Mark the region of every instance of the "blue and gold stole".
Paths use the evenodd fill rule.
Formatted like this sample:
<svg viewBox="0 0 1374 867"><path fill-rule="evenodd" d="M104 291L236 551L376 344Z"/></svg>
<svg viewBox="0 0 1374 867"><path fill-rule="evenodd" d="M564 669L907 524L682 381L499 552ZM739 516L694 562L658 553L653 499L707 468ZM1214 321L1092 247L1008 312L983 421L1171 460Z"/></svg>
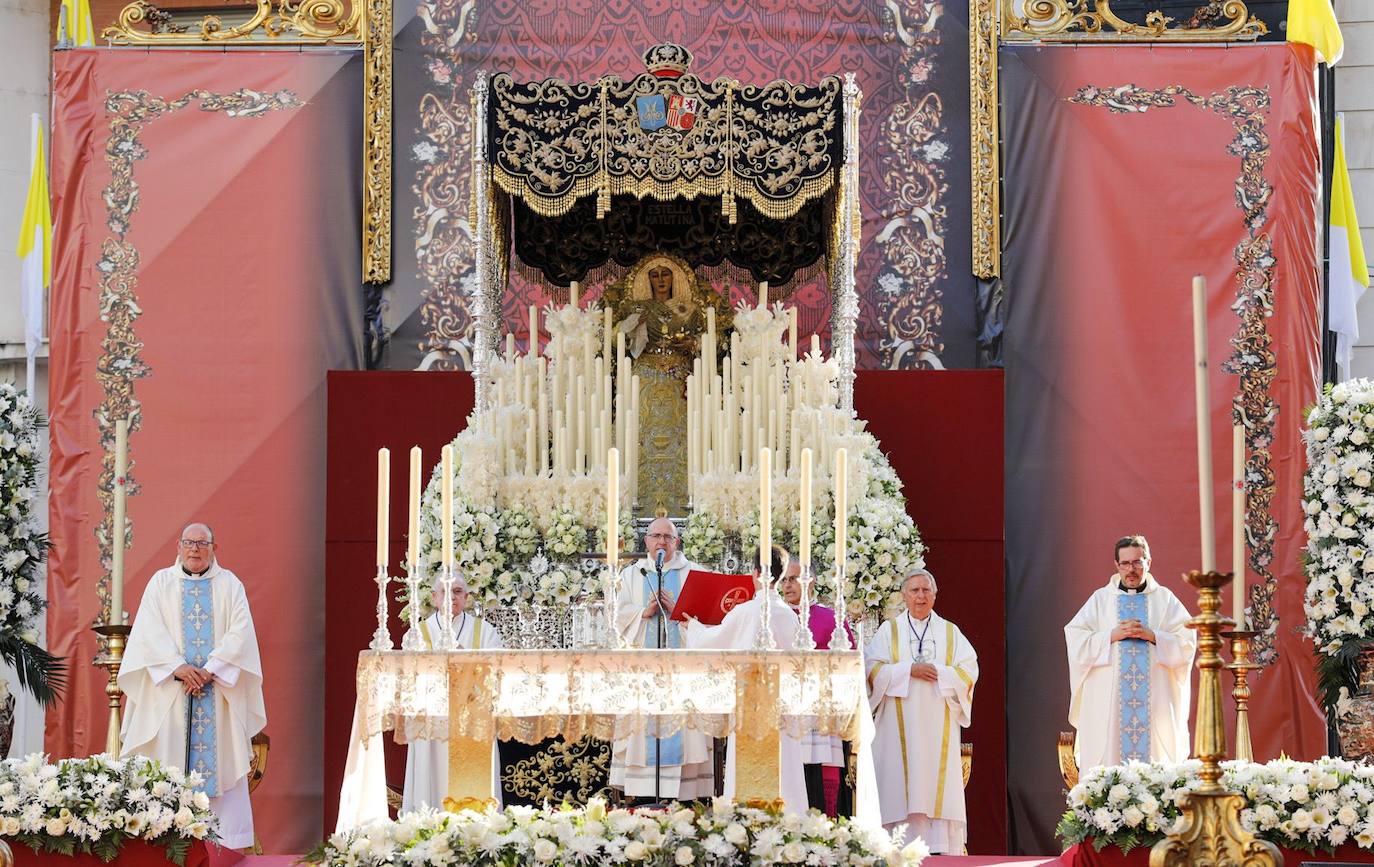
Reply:
<svg viewBox="0 0 1374 867"><path fill-rule="evenodd" d="M213 682L203 686L200 694L188 696L188 733L186 770L199 772L204 779L205 790L212 798L220 794L217 776L217 741ZM183 577L182 582L182 623L185 659L187 663L204 669L214 644L211 581L209 577Z"/></svg>
<svg viewBox="0 0 1374 867"><path fill-rule="evenodd" d="M1133 760L1145 762L1150 761L1150 643L1142 639L1124 639L1118 643L1118 701L1121 741L1120 760L1124 762ZM1117 602L1118 622L1131 619L1147 625L1149 620L1148 599L1144 593L1123 592L1118 593Z"/></svg>
<svg viewBox="0 0 1374 867"><path fill-rule="evenodd" d="M644 647L649 648L678 648L682 647L679 623L667 618L660 609L646 626ZM651 767L656 763L664 766L681 765L683 761L683 745L681 732L666 738L646 737L647 758L646 765ZM662 579L662 588L675 598L680 594L682 575L680 570L665 570ZM647 569L644 576L644 597L646 601L655 597L658 589L657 574ZM654 749L654 740L660 745L659 752ZM660 625L662 625L663 640L660 644Z"/></svg>

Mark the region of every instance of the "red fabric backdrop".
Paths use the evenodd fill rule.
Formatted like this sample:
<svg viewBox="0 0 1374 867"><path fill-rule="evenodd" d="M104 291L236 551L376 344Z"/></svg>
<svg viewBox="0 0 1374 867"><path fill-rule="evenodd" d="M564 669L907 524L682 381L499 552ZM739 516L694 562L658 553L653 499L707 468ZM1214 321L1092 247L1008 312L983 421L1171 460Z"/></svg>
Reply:
<svg viewBox="0 0 1374 867"><path fill-rule="evenodd" d="M1233 404L1243 412L1249 448L1248 578L1269 664L1253 682L1252 725L1257 757L1312 757L1324 752L1324 721L1312 698L1312 654L1302 635L1301 420L1315 396L1319 371L1318 167L1312 54L1306 47L1277 44L1245 47L1004 48L1001 58L1004 118L1007 413L1008 625L1011 733L1013 826L1020 851L1048 851L1062 801L1054 756L1056 731L1067 728L1068 684L1061 627L1113 570L1109 546L1122 534L1142 531L1153 544L1153 574L1195 611L1197 596L1180 575L1200 565L1190 285L1194 273L1207 277L1214 477L1207 481L1215 505L1219 566L1230 570L1230 436Z"/></svg>
<svg viewBox="0 0 1374 867"><path fill-rule="evenodd" d="M963 737L974 744L973 774L968 789L971 852L992 853L1006 851L1006 744L1002 513L1002 376L999 371L925 372L863 372L856 383L856 410L890 453L894 467L907 486L908 506L930 548L927 562L940 579L939 610L962 627L979 653L980 675L972 726ZM333 830L355 696L353 662L375 628L375 518L349 491L373 490L377 447L392 448L392 492L407 490L408 448L420 443L426 456L426 479L440 447L456 432L472 405L472 382L468 374L332 373L329 379L329 440L326 562L330 579L327 607L325 694L325 830ZM403 498L392 496L392 558L402 557L406 521ZM399 787L405 757L394 749L388 759L391 780ZM394 641L403 633L392 605Z"/></svg>
<svg viewBox="0 0 1374 867"><path fill-rule="evenodd" d="M106 732L104 674L88 664L97 649L90 625L104 618L96 587L109 567L108 477L113 419L132 412L126 610L135 611L150 573L173 562L179 530L192 519L214 526L223 564L245 580L262 653L272 753L268 776L254 796L259 834L267 851L302 852L317 841L321 761L322 565L324 370L359 366L362 325L358 281L359 64L352 52L77 51L55 54L53 178L56 241L52 298L50 643L71 665L70 693L47 717L46 746L57 757L103 750Z"/></svg>

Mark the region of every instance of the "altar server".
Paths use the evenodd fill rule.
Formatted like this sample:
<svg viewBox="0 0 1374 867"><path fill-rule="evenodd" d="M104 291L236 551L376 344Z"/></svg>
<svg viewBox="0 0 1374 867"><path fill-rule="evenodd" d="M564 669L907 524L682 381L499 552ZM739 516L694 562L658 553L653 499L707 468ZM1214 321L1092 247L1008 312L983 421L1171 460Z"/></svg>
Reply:
<svg viewBox="0 0 1374 867"><path fill-rule="evenodd" d="M718 625L706 625L690 618L686 623L686 646L696 649L725 649L744 650L754 648L761 628L763 604L768 604L770 616L769 629L776 649L793 650L800 625L796 614L777 592L773 576L766 590L733 607ZM780 788L786 812L805 813L808 808L808 795L804 776L802 746L801 742L784 731L780 740ZM723 796L731 799L735 793L735 736L731 734L727 750ZM773 546L769 576L782 575L787 567L788 553L780 547ZM755 554L754 574L756 582L760 576L759 554Z"/></svg>
<svg viewBox="0 0 1374 867"><path fill-rule="evenodd" d="M960 730L970 725L973 694L978 675L977 654L957 626L933 611L938 590L934 576L923 568L908 574L901 587L905 610L882 624L866 648L865 662L876 726L874 753L886 757L876 764L881 820L888 830L906 824L906 838L921 837L933 853L962 855L967 840L967 825L960 756Z"/></svg>
<svg viewBox="0 0 1374 867"><path fill-rule="evenodd" d="M1141 534L1119 538L1114 547L1115 572L1104 587L1097 589L1065 628L1072 695L1068 721L1077 728L1076 751L1080 768L1117 764L1128 760L1177 762L1188 758L1191 667L1196 647L1196 633L1186 625L1190 615L1176 596L1149 573L1150 554L1147 540Z"/></svg>
<svg viewBox="0 0 1374 867"><path fill-rule="evenodd" d="M190 523L181 533L176 564L155 572L143 593L117 679L128 700L122 727L122 754L141 754L202 775L212 810L218 818L221 845L244 850L255 845L248 781L252 753L250 739L264 728L266 719L262 688L262 669L253 621L242 581L217 563L213 530L204 523Z"/></svg>
<svg viewBox="0 0 1374 867"><path fill-rule="evenodd" d="M690 570L703 568L688 561L679 550L679 536L675 525L667 518L657 518L649 525L645 538L647 555L622 571L616 605L616 627L630 646L648 648L682 648L680 624L667 618ZM624 790L626 797L655 798L655 761L659 762L658 797L667 800L689 800L714 796L715 785L712 739L700 732L684 730L671 736L657 739L644 734L635 734L613 740L610 785Z"/></svg>
<svg viewBox="0 0 1374 867"><path fill-rule="evenodd" d="M802 739L802 755L809 806L831 815L851 815L853 811L853 791L843 780L849 746L840 737L808 731ZM817 650L828 650L836 622L834 608L814 602L813 595L808 614L808 626ZM799 618L802 592L800 559L789 557L787 568L778 584L778 593ZM853 633L847 622L845 628L851 649L855 646Z"/></svg>
<svg viewBox="0 0 1374 867"><path fill-rule="evenodd" d="M417 810L427 806L441 810L448 786L448 742L444 740L416 740L408 745L402 812ZM452 628L457 649L500 649L504 646L498 630L467 610L470 595L465 580L456 576L452 589ZM440 616L443 593L437 588L433 593L435 613L420 623L423 650L433 650L438 644L441 633ZM499 783L499 752L493 747L493 794L499 806L501 799L501 789Z"/></svg>

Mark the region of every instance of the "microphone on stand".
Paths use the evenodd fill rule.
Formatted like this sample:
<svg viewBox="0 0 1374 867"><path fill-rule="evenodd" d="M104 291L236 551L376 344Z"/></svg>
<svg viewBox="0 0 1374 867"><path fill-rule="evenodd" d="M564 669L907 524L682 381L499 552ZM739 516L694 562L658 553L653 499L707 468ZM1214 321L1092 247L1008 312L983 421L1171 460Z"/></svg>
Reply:
<svg viewBox="0 0 1374 867"><path fill-rule="evenodd" d="M660 548L655 554L656 586L657 591L656 602L658 609L657 620L658 648L663 650L666 637L666 626L665 619L667 615L662 606L664 549ZM662 809L665 805L661 795L661 741L659 724L656 719L654 728L655 734L655 770L654 803L646 806Z"/></svg>

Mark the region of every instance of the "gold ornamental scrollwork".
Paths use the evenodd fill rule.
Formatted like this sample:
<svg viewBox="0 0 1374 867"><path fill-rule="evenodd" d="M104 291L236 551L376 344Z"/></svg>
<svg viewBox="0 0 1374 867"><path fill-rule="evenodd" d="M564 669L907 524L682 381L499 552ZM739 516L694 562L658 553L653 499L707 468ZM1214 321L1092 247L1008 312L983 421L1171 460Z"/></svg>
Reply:
<svg viewBox="0 0 1374 867"><path fill-rule="evenodd" d="M363 171L363 281L378 284L389 282L391 277L392 205L393 18L393 0L354 0L365 4L366 13L363 23L364 82L363 105L364 114ZM309 2L330 2L330 0L309 0Z"/></svg>
<svg viewBox="0 0 1374 867"><path fill-rule="evenodd" d="M1000 220L1000 154L998 136L998 91L997 68L998 32L995 0L971 0L969 37L970 43L971 152L972 184L972 272L979 277L987 280L1000 276L1001 255Z"/></svg>
<svg viewBox="0 0 1374 867"><path fill-rule="evenodd" d="M249 18L241 24L226 26L220 15L208 14L202 17L199 24L173 30L153 27L157 7L145 0L135 0L121 10L114 24L102 30L102 37L115 45L192 45L236 43L267 44L356 44L361 42L361 5L348 5L342 0L301 0L297 3L281 0L275 8L270 0L258 0Z"/></svg>
<svg viewBox="0 0 1374 867"><path fill-rule="evenodd" d="M1112 0L1001 0L1001 36L1005 41L1183 42L1252 41L1268 33L1268 25L1250 12L1244 0L1213 0L1200 6L1189 20L1179 22L1157 10L1148 13L1143 22L1128 21L1112 10Z"/></svg>

